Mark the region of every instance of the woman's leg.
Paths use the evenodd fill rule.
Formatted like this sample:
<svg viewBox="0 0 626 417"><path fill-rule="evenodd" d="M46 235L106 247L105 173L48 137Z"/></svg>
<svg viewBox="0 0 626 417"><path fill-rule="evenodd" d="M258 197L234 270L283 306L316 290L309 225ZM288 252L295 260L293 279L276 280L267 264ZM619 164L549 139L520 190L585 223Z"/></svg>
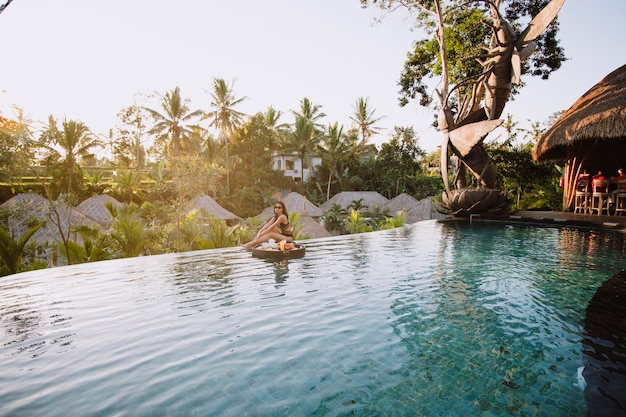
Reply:
<svg viewBox="0 0 626 417"><path fill-rule="evenodd" d="M285 240L289 242L293 241L292 237L285 236L275 231L271 231L257 237L251 241L241 246L245 248L252 248L264 242L269 240L270 238L278 241Z"/></svg>

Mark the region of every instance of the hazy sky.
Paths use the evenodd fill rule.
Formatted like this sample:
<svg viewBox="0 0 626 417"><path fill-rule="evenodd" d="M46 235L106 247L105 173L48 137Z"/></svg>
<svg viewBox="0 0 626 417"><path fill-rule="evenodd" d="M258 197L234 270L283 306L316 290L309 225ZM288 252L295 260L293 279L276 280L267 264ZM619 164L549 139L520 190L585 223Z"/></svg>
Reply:
<svg viewBox="0 0 626 417"><path fill-rule="evenodd" d="M234 83L235 96L246 97L239 110L252 114L272 106L283 113L282 123L292 123L291 110L298 109L300 101L306 96L327 114L324 123L338 122L348 128L357 98L368 97L385 131L372 141L378 144L386 141L394 126L413 126L419 135L421 147L431 152L440 144L440 134L430 127L433 111L412 103L403 108L398 106L398 80L406 55L418 34L411 31L406 11L397 11L375 25L374 18L383 16L376 8L361 9L359 0L167 0L14 0L0 16L0 38L2 46L2 61L0 65L0 112L10 118L13 114L12 105L19 105L32 120L45 122L48 116L84 121L94 133L105 134L117 124L117 112L134 103L157 108L157 100L145 97L155 92L163 94L179 85L183 97L189 99L191 109L210 110L210 90L214 76ZM624 33L626 0L566 0L559 16L562 42L569 60L547 81L523 78L528 84L515 101L507 103L504 114L512 113L516 121L545 121L552 113L569 108L575 100L606 75L626 62Z"/></svg>

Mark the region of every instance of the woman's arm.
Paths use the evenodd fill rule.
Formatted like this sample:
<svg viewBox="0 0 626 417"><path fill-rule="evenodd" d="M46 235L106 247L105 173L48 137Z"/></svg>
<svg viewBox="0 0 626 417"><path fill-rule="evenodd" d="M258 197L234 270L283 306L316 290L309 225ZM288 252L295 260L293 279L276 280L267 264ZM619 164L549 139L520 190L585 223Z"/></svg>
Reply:
<svg viewBox="0 0 626 417"><path fill-rule="evenodd" d="M265 223L258 233L259 235L267 231L273 230L274 228L278 227L278 225L282 223L286 223L286 216L282 214L275 220L273 222L272 219Z"/></svg>

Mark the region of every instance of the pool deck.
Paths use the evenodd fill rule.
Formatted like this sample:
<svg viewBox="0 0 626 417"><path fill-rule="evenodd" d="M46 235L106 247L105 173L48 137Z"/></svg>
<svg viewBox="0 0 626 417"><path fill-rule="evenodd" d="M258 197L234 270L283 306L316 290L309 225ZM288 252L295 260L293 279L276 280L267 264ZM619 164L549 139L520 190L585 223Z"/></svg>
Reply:
<svg viewBox="0 0 626 417"><path fill-rule="evenodd" d="M626 232L626 216L621 215L617 216L582 214L578 213L554 211L519 211L508 214L482 214L470 216L470 221L500 222L511 223L536 224L552 226L586 228L604 230L608 229L622 231Z"/></svg>

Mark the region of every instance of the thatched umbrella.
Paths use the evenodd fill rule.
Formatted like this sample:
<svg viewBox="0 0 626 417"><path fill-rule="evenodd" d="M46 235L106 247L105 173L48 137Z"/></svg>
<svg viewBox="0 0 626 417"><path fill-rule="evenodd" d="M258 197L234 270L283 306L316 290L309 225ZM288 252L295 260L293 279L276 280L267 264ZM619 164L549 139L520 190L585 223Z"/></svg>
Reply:
<svg viewBox="0 0 626 417"><path fill-rule="evenodd" d="M575 194L576 179L583 168L587 169L592 175L600 169L607 175L611 176L621 167L626 164L626 64L608 75L583 95L566 111L558 119L542 136L533 148L533 157L536 161L551 160L566 160L563 209L568 209L572 207Z"/></svg>

